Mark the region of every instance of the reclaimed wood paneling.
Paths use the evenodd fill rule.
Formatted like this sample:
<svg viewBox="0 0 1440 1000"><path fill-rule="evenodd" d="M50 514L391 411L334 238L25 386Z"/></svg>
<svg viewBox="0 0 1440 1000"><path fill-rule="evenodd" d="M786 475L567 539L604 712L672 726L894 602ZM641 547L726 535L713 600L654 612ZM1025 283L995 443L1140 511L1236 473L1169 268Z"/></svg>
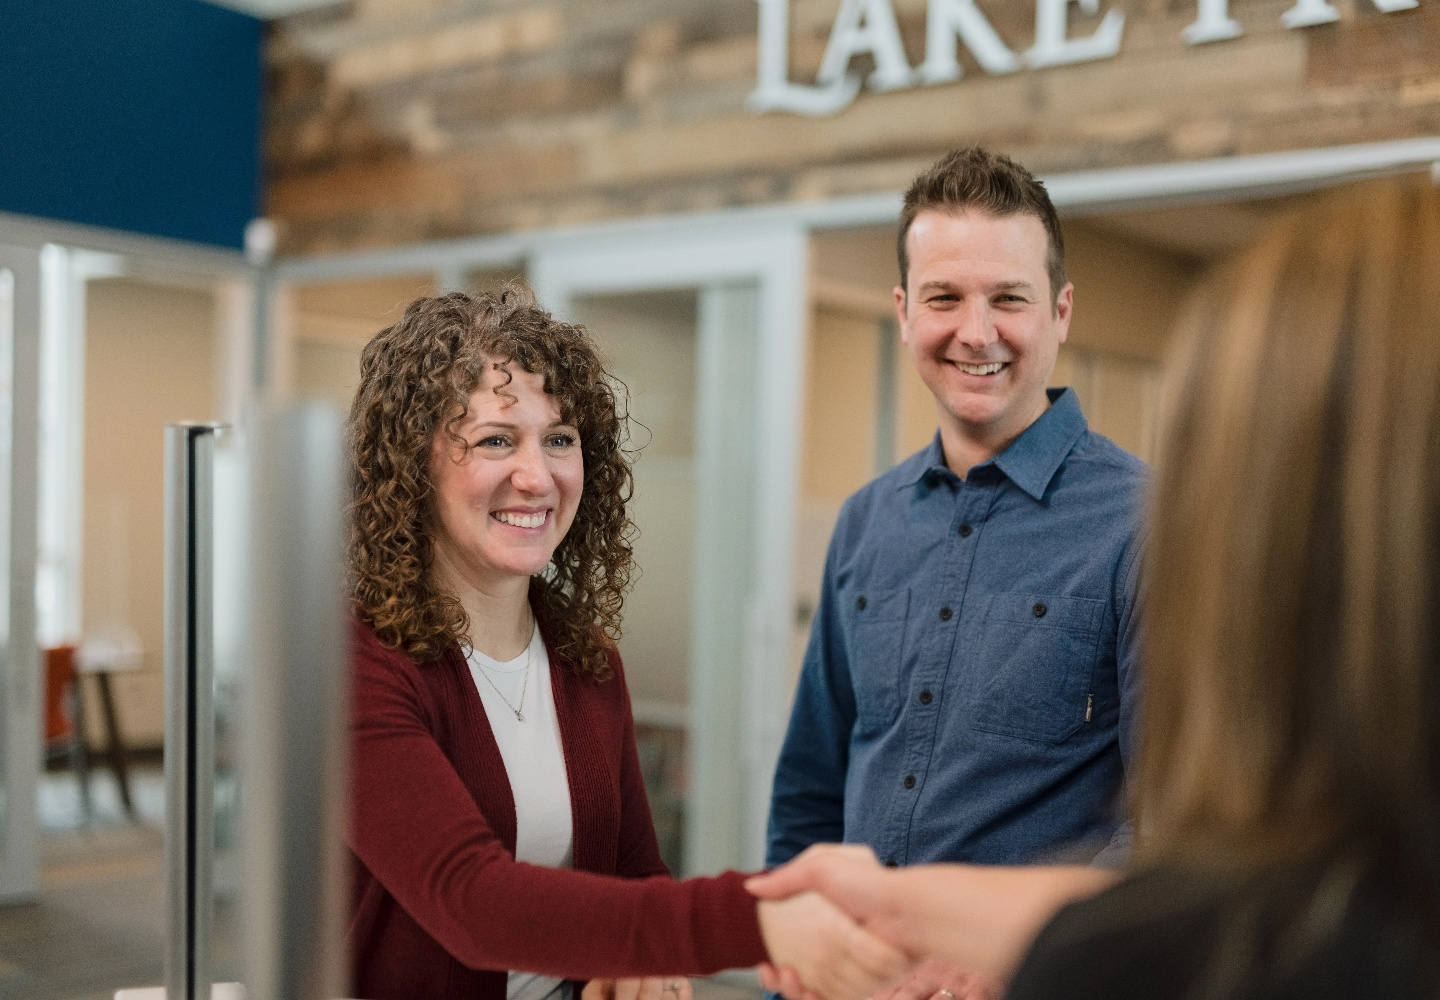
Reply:
<svg viewBox="0 0 1440 1000"><path fill-rule="evenodd" d="M1195 4L1173 0L1113 0L1127 17L1122 53L1113 59L991 77L962 49L963 78L951 84L860 95L851 107L828 119L748 112L743 103L756 82L756 0L356 0L348 5L281 20L269 39L268 208L280 223L283 253L370 247L571 222L898 189L947 148L978 141L1008 151L1039 171L1062 171L1315 147L1440 133L1440 7L1430 0L1413 10L1381 15L1368 0L1338 3L1343 18L1331 25L1287 31L1279 21L1290 0L1232 0L1231 13L1245 28L1241 38L1198 46L1185 45L1180 31L1196 17ZM809 83L819 66L839 0L791 0L791 79ZM1032 0L981 0L987 16L1017 53L1030 46L1035 16ZM925 0L893 0L911 64L924 57ZM1084 35L1099 21L1073 8L1072 36Z"/></svg>

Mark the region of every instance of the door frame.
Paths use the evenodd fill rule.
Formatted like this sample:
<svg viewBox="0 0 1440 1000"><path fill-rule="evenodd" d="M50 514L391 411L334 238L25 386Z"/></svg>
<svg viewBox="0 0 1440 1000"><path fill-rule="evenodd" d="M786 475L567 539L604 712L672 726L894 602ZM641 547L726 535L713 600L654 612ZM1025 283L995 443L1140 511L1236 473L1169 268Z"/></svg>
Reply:
<svg viewBox="0 0 1440 1000"><path fill-rule="evenodd" d="M700 290L696 477L705 489L707 467L721 460L706 429L706 390L720 361L704 346L722 334L705 329L723 309L706 308L706 297L738 285L753 286L757 293L754 337L753 434L750 537L729 539L725 544L748 547L746 606L741 621L707 621L725 612L702 597L694 603L694 634L700 636L735 626L744 629L738 697L726 697L733 679L692 672L689 703L690 799L686 812L686 873L713 873L730 867L755 868L762 866L771 782L789 713L790 640L794 601L793 567L798 513L800 448L806 337L794 334L807 328L809 249L806 228L779 218L759 225L722 217L707 222L649 226L623 234L540 243L530 257L528 275L540 301L559 316L570 316L578 296L688 288ZM712 568L706 562L723 555L697 538L697 595L703 595ZM704 664L704 649L693 660Z"/></svg>
<svg viewBox="0 0 1440 1000"><path fill-rule="evenodd" d="M256 388L252 373L244 368L257 335L253 289L256 272L239 251L0 211L0 266L16 272L12 412L12 467L9 485L10 524L0 526L8 535L7 599L10 628L0 672L6 693L0 708L0 765L3 769L7 807L0 825L0 903L20 902L35 897L39 879L37 788L43 760L40 703L45 687L39 648L36 584L43 499L63 508L51 512L51 543L79 548L82 521L72 507L82 488L80 455L50 455L57 447L68 452L84 443L76 428L83 419L83 408L75 399L75 376L83 371L83 284L99 273L118 273L152 283L210 287L217 297L216 332L221 381L217 397L227 412L240 410ZM52 428L58 440L42 443L41 418L47 395L58 391L67 394L66 427ZM71 569L78 573L78 556Z"/></svg>
<svg viewBox="0 0 1440 1000"><path fill-rule="evenodd" d="M0 902L14 902L32 898L38 887L38 818L35 802L43 736L41 708L44 686L36 634L35 584L38 544L37 531L40 375L41 251L36 248L0 243L0 267L13 275L10 357L9 362L9 441L0 441L0 462L9 450L9 469L0 470L0 482L8 486L8 496L0 499L5 515L0 521L7 564L4 599L5 628L0 629L0 760L5 806L0 822Z"/></svg>

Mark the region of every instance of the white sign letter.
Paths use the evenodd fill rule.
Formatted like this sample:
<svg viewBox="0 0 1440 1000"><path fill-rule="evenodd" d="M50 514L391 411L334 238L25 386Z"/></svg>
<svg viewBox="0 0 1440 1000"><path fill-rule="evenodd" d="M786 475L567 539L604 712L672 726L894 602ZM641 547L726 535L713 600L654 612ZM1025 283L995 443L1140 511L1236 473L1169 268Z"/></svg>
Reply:
<svg viewBox="0 0 1440 1000"><path fill-rule="evenodd" d="M1326 0L1297 0L1294 6L1282 14L1282 22L1286 28L1296 28L1334 22L1339 19L1339 11ZM1379 11L1387 13L1416 8L1419 0L1372 0Z"/></svg>
<svg viewBox="0 0 1440 1000"><path fill-rule="evenodd" d="M1242 34L1241 25L1228 14L1228 0L1199 0L1198 19L1181 31L1184 41L1192 45L1234 38Z"/></svg>
<svg viewBox="0 0 1440 1000"><path fill-rule="evenodd" d="M1282 14L1281 19L1285 27L1294 28L1329 23L1339 19L1339 11L1326 0L1297 0L1296 4Z"/></svg>
<svg viewBox="0 0 1440 1000"><path fill-rule="evenodd" d="M859 90L859 80L852 77L843 77L827 88L810 87L791 83L788 78L789 0L757 0L760 6L758 38L757 86L747 100L747 107L758 112L780 110L815 116L837 113L853 100Z"/></svg>
<svg viewBox="0 0 1440 1000"><path fill-rule="evenodd" d="M928 0L926 60L918 71L923 82L934 84L957 80L963 73L957 58L957 37L962 40L984 69L993 74L1011 73L1020 68L1021 62L1000 37L973 0Z"/></svg>
<svg viewBox="0 0 1440 1000"><path fill-rule="evenodd" d="M1068 10L1071 0L1037 0L1036 29L1035 45L1025 55L1028 65L1037 68L1108 58L1117 54L1120 48L1124 21L1124 13L1114 10L1108 12L1095 32L1089 38L1068 40ZM1099 0L1072 0L1078 2L1083 11L1092 15L1099 13Z"/></svg>
<svg viewBox="0 0 1440 1000"><path fill-rule="evenodd" d="M834 86L843 79L852 56L869 51L874 57L875 69L867 81L874 90L888 90L906 87L914 84L914 74L907 60L890 0L843 0L832 30L817 78L818 84Z"/></svg>

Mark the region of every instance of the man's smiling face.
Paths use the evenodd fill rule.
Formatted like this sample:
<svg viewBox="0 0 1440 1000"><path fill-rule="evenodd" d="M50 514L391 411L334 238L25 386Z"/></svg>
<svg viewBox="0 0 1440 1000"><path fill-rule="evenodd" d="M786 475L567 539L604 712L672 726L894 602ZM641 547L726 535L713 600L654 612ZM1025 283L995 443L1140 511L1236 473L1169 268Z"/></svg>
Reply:
<svg viewBox="0 0 1440 1000"><path fill-rule="evenodd" d="M902 336L920 375L940 405L942 420L972 444L993 454L1008 444L1044 412L1049 403L1044 391L1052 374L1060 344L1067 338L1072 302L1072 286L1067 283L1057 296L1052 295L1047 270L1047 236L1042 222L1033 215L996 216L973 208L954 214L928 209L917 214L906 236L909 258L908 287L894 289Z"/></svg>

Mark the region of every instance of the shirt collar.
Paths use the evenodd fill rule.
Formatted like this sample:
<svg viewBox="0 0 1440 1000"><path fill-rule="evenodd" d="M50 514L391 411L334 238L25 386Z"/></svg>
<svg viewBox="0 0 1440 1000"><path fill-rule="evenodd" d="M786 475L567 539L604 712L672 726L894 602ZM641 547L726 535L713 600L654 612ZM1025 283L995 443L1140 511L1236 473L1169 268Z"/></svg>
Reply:
<svg viewBox="0 0 1440 1000"><path fill-rule="evenodd" d="M1041 500L1051 480L1080 437L1089 429L1074 391L1068 388L1046 389L1051 406L1000 454L974 468L979 469L992 465L1035 500ZM955 481L959 479L946 464L940 435L938 429L929 446L917 456L918 460L899 485L902 489L934 476Z"/></svg>

